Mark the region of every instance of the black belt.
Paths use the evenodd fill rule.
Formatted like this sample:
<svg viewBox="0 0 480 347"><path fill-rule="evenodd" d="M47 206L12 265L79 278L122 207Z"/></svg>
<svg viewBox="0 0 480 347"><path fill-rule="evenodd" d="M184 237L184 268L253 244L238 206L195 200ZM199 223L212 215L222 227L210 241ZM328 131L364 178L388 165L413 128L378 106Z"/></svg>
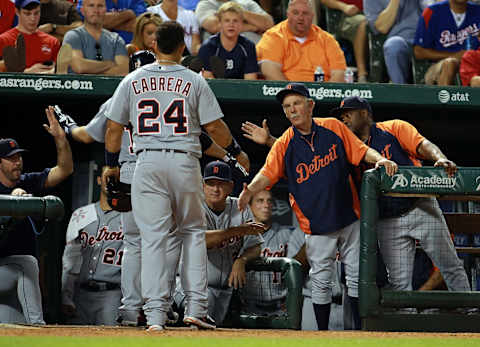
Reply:
<svg viewBox="0 0 480 347"><path fill-rule="evenodd" d="M83 290L89 291L96 292L109 290L120 289L120 284L107 282L101 282L90 280L91 281L84 282L80 284L80 288L85 289Z"/></svg>
<svg viewBox="0 0 480 347"><path fill-rule="evenodd" d="M152 148L154 149L142 149L136 152L136 155L139 155L141 152L146 151L152 151L167 152L171 152L184 154L188 154L188 152L186 151L175 149L158 149Z"/></svg>

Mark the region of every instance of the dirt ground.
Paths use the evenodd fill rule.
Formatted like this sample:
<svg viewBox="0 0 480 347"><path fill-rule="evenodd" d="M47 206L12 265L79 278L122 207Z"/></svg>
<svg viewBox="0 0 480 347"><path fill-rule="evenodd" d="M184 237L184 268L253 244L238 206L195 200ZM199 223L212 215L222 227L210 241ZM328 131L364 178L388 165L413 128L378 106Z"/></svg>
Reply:
<svg viewBox="0 0 480 347"><path fill-rule="evenodd" d="M336 338L407 338L430 337L449 337L480 338L480 333L403 333L381 332L345 331L328 331L324 332L312 331L276 330L231 329L218 329L214 331L206 331L192 330L188 328L170 328L162 332L148 333L143 328L89 326L71 326L49 325L41 327L36 326L14 325L0 324L0 336L96 336L109 336L113 337L120 336L130 337L145 336L152 334L159 334L170 337L212 337L229 338L240 337L277 338L281 337L302 338L316 338L321 337Z"/></svg>

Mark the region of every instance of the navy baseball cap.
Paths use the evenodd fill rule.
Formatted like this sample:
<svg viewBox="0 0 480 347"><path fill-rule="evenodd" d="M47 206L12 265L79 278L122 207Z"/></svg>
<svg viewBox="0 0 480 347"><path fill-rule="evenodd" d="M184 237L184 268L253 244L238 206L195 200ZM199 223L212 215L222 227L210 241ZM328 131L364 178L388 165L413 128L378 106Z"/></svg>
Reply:
<svg viewBox="0 0 480 347"><path fill-rule="evenodd" d="M24 8L31 3L33 3L40 4L40 0L15 0L15 7L20 9Z"/></svg>
<svg viewBox="0 0 480 347"><path fill-rule="evenodd" d="M231 169L229 165L221 161L214 161L207 164L204 169L204 173L203 177L204 181L211 179L216 179L224 181L233 182Z"/></svg>
<svg viewBox="0 0 480 347"><path fill-rule="evenodd" d="M372 113L372 110L370 104L364 99L357 96L353 96L351 97L347 97L342 100L339 107L334 108L330 112L331 115L336 117L340 116L343 111L348 110L358 110L365 109L369 111L369 113Z"/></svg>
<svg viewBox="0 0 480 347"><path fill-rule="evenodd" d="M278 92L276 95L277 100L281 103L282 103L285 96L292 93L301 95L306 97L309 98L310 96L309 92L306 86L302 83L290 83L285 86L285 88Z"/></svg>
<svg viewBox="0 0 480 347"><path fill-rule="evenodd" d="M5 139L0 139L0 158L3 158L8 157L20 152L26 152L27 150L19 148L19 146L17 142L13 139L9 138Z"/></svg>

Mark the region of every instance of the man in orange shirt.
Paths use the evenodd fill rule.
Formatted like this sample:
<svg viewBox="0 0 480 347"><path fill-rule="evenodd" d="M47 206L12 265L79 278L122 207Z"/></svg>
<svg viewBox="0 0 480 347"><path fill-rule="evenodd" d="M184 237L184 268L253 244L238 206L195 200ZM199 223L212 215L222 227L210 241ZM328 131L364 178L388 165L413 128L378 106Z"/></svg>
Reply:
<svg viewBox="0 0 480 347"><path fill-rule="evenodd" d="M6 71L4 60L9 59L14 66L19 61L25 61L25 66L17 66L14 70L18 72L33 73L54 73L55 69L55 64L60 47L60 43L55 37L38 30L38 26L40 18L40 0L16 0L15 5L18 18L18 25L11 29L0 35L0 54L3 60L0 63L0 71ZM12 54L5 56L4 48L8 46L15 47L19 34L23 34L25 45L25 51L21 50L6 50Z"/></svg>
<svg viewBox="0 0 480 347"><path fill-rule="evenodd" d="M343 82L346 63L343 52L334 37L317 26L312 24L313 16L313 9L311 0L290 0L287 11L287 19L276 25L264 33L256 48L261 71L267 80L313 81L316 68L320 66L324 73L324 80L328 82Z"/></svg>

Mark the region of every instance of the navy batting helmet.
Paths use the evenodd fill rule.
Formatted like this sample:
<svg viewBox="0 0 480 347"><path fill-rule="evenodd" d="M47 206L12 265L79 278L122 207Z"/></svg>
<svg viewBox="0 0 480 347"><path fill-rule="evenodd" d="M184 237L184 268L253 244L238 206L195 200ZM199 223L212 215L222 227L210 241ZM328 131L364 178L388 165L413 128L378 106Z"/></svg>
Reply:
<svg viewBox="0 0 480 347"><path fill-rule="evenodd" d="M129 63L129 72L131 72L142 66L155 62L156 58L154 54L151 52L147 50L142 50L134 53L130 56Z"/></svg>

